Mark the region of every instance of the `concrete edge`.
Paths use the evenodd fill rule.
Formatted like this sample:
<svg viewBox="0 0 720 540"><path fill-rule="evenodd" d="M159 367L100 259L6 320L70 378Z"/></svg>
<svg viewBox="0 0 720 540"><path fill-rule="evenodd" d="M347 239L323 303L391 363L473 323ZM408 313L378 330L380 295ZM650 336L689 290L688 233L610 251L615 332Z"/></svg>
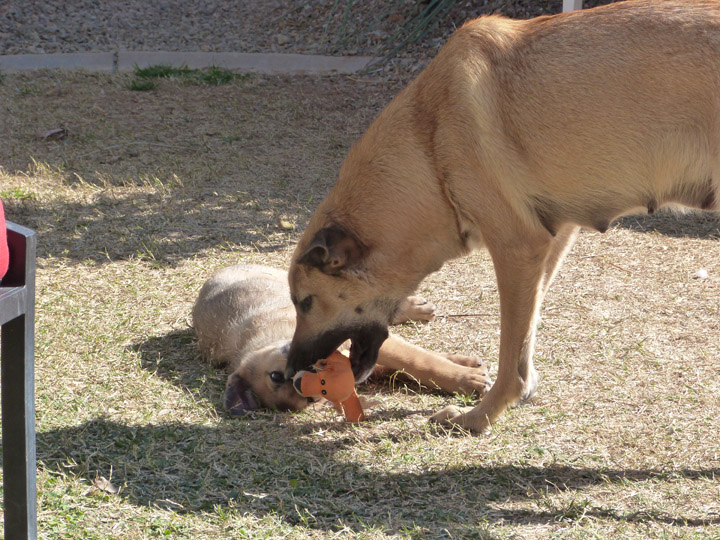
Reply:
<svg viewBox="0 0 720 540"><path fill-rule="evenodd" d="M141 68L161 64L177 67L202 68L213 66L234 70L271 74L328 74L333 73L350 74L358 72L375 59L374 57L338 57L315 55L268 53L207 52L134 51L89 53L67 53L0 55L0 71L17 71L43 69L76 69L100 72L130 72L137 66Z"/></svg>
<svg viewBox="0 0 720 540"><path fill-rule="evenodd" d="M44 69L83 69L91 71L114 72L114 52L104 53L62 53L38 54L0 55L0 71L14 71Z"/></svg>

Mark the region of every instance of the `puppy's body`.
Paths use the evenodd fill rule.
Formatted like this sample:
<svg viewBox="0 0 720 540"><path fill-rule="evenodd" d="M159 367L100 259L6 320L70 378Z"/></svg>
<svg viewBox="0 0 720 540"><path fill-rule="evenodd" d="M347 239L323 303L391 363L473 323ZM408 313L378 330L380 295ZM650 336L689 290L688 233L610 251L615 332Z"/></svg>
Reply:
<svg viewBox="0 0 720 540"><path fill-rule="evenodd" d="M216 365L227 365L233 372L252 353L265 347L280 344L285 345L294 328L294 310L288 296L285 272L269 267L249 265L236 265L219 270L204 284L193 312L194 325L199 335L199 344L202 356L210 360Z"/></svg>
<svg viewBox="0 0 720 540"><path fill-rule="evenodd" d="M230 376L226 387L225 407L235 414L262 407L284 410L299 410L308 405L308 400L300 396L284 376L289 346L295 328L295 312L289 296L286 272L263 266L237 264L218 271L203 285L193 310L193 323L202 356L216 366L226 366ZM484 393L489 385L486 368L478 367L478 360L458 355L441 355L418 348L393 335L384 345L379 354L382 369L402 370L424 384L451 392ZM411 319L426 320L433 318L433 308L422 299L415 297L407 299L398 315L397 323Z"/></svg>
<svg viewBox="0 0 720 540"><path fill-rule="evenodd" d="M716 211L720 200L720 2L637 0L523 22L492 16L469 22L454 34L432 63L386 107L346 158L336 186L318 208L298 246L290 271L291 291L297 302L298 321L289 356L290 371L305 367L306 359L326 354L340 339L353 338L352 369L361 374L371 368L387 322L403 297L411 293L428 273L438 270L445 261L485 245L493 258L501 301L501 335L498 381L473 411L448 410L442 415L474 431L484 431L508 406L535 393L537 377L532 361L536 315L546 290L581 226L603 232L617 216L640 210L651 213L666 204ZM311 296L317 309L302 309Z"/></svg>

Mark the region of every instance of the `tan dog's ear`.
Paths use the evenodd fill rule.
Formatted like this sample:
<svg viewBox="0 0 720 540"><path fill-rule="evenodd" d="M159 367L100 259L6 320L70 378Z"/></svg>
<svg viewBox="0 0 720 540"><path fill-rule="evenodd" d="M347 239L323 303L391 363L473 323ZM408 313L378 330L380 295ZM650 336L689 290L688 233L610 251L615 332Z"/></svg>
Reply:
<svg viewBox="0 0 720 540"><path fill-rule="evenodd" d="M329 275L338 275L343 271L357 265L363 258L366 250L364 246L350 233L338 226L330 226L319 230L315 235L306 249L298 259L298 263L314 267Z"/></svg>

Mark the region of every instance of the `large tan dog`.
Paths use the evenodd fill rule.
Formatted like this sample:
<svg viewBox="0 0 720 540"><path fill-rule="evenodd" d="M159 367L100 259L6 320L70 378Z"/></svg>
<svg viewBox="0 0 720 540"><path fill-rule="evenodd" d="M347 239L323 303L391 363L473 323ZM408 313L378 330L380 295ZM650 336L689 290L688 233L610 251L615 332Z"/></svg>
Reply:
<svg viewBox="0 0 720 540"><path fill-rule="evenodd" d="M286 272L262 266L240 264L216 271L202 287L193 310L193 325L197 335L202 356L216 366L226 366L230 375L226 384L225 407L234 416L258 408L269 408L281 410L300 410L308 405L308 399L300 396L292 386L292 381L284 377L287 361L287 355L295 324L295 316L287 285L288 277ZM379 350L380 371L386 372L400 370L427 386L451 392L484 394L489 386L487 370L478 364L477 359L459 355L444 355L428 352L393 335ZM408 320L431 320L434 315L434 307L418 297L412 297L403 302L394 322L404 322Z"/></svg>
<svg viewBox="0 0 720 540"><path fill-rule="evenodd" d="M720 1L636 1L525 21L486 16L466 24L452 36L434 61L386 107L346 158L335 187L317 209L296 249L289 275L298 320L289 355L289 372L301 369L352 337L352 367L360 376L371 369L389 324L402 302L428 274L439 269L445 261L485 245L494 260L501 305L499 369L495 384L477 407L467 411L450 407L435 416L477 432L485 431L508 407L536 392L537 375L532 362L539 305L580 226L604 232L615 217L640 210L651 213L663 205L673 204L702 209L718 209L720 174Z"/></svg>

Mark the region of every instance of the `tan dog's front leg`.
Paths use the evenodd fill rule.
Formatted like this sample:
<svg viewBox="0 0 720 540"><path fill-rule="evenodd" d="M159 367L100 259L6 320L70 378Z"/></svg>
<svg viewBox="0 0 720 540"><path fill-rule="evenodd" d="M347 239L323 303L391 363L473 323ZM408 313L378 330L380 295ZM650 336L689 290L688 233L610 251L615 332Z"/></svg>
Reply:
<svg viewBox="0 0 720 540"><path fill-rule="evenodd" d="M548 279L554 274L547 266L548 261L552 265L559 264L562 257L555 259L551 255L558 248L553 241L538 242L511 249L504 246L494 249L489 246L495 267L500 298L501 314L501 331L498 379L477 407L461 409L453 406L447 407L433 416L433 420L450 423L478 433L486 432L492 423L510 406L533 394L537 385L537 373L533 365L536 319ZM573 235L562 237L563 251Z"/></svg>
<svg viewBox="0 0 720 540"><path fill-rule="evenodd" d="M475 392L480 396L486 393L491 383L486 367L476 360L472 366L469 357L461 357L457 355L444 355L425 350L410 343L395 335L391 335L383 344L379 351L378 364L383 367L396 371L400 370L404 371L422 384L431 388L438 388L449 393L456 392L467 394Z"/></svg>

